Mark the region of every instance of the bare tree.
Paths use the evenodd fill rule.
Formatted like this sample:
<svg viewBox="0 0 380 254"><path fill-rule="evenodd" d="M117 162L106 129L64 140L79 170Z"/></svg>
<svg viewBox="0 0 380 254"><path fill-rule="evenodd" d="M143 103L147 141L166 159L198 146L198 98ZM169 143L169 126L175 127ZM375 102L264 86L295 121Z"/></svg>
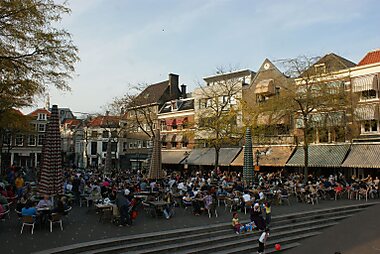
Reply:
<svg viewBox="0 0 380 254"><path fill-rule="evenodd" d="M301 133L293 133L297 136L301 134L304 153L304 180L307 182L309 162L309 144L313 136L313 131L316 127L320 127L345 125L345 114L348 104L347 90L344 84L334 72L330 70L322 63L316 61L320 58L303 56L293 59L288 59L277 61L284 65L286 70L285 74L289 77L288 82L277 84L281 88L279 96L273 96L250 109L250 120L257 126L264 126L277 123L285 118L294 118L293 124Z"/></svg>
<svg viewBox="0 0 380 254"><path fill-rule="evenodd" d="M241 140L242 136L241 126L237 123L241 120L241 106L240 102L242 93L242 87L245 81L244 78L246 73L239 73L231 71L227 72L220 68L219 68L216 75L211 78L206 78L207 86L200 86L194 93L195 98L199 98L199 109L196 116L197 133L195 135L197 140L202 140L209 146L215 148L215 162L214 160L215 170L219 165L219 155L221 147L228 145L235 145Z"/></svg>

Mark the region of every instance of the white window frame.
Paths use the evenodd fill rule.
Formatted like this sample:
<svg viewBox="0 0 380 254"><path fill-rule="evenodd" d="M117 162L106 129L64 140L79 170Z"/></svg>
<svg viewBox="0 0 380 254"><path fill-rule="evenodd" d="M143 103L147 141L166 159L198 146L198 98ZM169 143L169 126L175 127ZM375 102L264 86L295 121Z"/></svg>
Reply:
<svg viewBox="0 0 380 254"><path fill-rule="evenodd" d="M22 134L17 134L15 138L15 145L18 146L23 146L24 142L24 138ZM21 142L18 141L22 140L21 141Z"/></svg>
<svg viewBox="0 0 380 254"><path fill-rule="evenodd" d="M36 135L32 134L33 135L29 135L28 138L28 146L36 146L37 142L37 138ZM33 143L29 142L33 140ZM30 138L34 137L33 138L33 139Z"/></svg>

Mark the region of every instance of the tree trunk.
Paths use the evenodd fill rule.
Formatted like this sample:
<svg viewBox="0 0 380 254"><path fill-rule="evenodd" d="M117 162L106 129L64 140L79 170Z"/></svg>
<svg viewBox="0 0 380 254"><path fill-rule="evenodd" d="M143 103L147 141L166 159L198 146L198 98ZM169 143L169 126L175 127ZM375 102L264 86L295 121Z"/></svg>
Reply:
<svg viewBox="0 0 380 254"><path fill-rule="evenodd" d="M219 166L219 157L220 147L215 147L215 159L214 164L215 164L214 168L214 172L217 172L217 170Z"/></svg>
<svg viewBox="0 0 380 254"><path fill-rule="evenodd" d="M110 172L111 172L112 164L112 145L111 145L112 143L110 138L109 137L107 144L106 157L105 161L104 174L106 174Z"/></svg>

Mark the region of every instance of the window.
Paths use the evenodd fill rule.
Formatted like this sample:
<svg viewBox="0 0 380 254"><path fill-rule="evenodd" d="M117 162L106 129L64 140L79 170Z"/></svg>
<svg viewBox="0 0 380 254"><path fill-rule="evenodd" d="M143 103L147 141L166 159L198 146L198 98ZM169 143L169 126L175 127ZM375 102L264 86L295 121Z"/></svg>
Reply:
<svg viewBox="0 0 380 254"><path fill-rule="evenodd" d="M318 64L314 65L314 69L316 74L322 74L326 73L326 67L325 63L320 63L322 64Z"/></svg>
<svg viewBox="0 0 380 254"><path fill-rule="evenodd" d="M37 121L38 120L47 120L47 115L44 113L38 113Z"/></svg>
<svg viewBox="0 0 380 254"><path fill-rule="evenodd" d="M23 135L19 134L17 135L16 136L16 141L15 139L16 142L16 146L23 146Z"/></svg>
<svg viewBox="0 0 380 254"><path fill-rule="evenodd" d="M269 98L261 94L257 94L256 97L256 102L259 103L263 103L267 101L268 99Z"/></svg>
<svg viewBox="0 0 380 254"><path fill-rule="evenodd" d="M93 138L97 138L98 136L98 132L96 131L92 131L91 134L92 139Z"/></svg>
<svg viewBox="0 0 380 254"><path fill-rule="evenodd" d="M188 146L188 142L182 142L182 148L187 148Z"/></svg>
<svg viewBox="0 0 380 254"><path fill-rule="evenodd" d="M145 148L147 147L147 142L148 141L144 140L142 142L142 147Z"/></svg>
<svg viewBox="0 0 380 254"><path fill-rule="evenodd" d="M117 131L112 131L111 133L111 137L114 138L116 138L118 135Z"/></svg>
<svg viewBox="0 0 380 254"><path fill-rule="evenodd" d="M28 140L28 146L36 146L36 136L34 135L29 135Z"/></svg>
<svg viewBox="0 0 380 254"><path fill-rule="evenodd" d="M161 121L160 124L160 130L162 131L166 131L167 129L166 121Z"/></svg>
<svg viewBox="0 0 380 254"><path fill-rule="evenodd" d="M127 151L128 143L127 142L123 142L123 150L124 152Z"/></svg>
<svg viewBox="0 0 380 254"><path fill-rule="evenodd" d="M280 87L275 87L275 95L278 96L280 95Z"/></svg>
<svg viewBox="0 0 380 254"><path fill-rule="evenodd" d="M205 99L200 99L199 102L199 108L202 109L206 108L207 104L207 100Z"/></svg>
<svg viewBox="0 0 380 254"><path fill-rule="evenodd" d="M109 138L109 131L105 130L107 131L103 131L102 136L102 138Z"/></svg>
<svg viewBox="0 0 380 254"><path fill-rule="evenodd" d="M133 149L133 142L129 142L129 149Z"/></svg>
<svg viewBox="0 0 380 254"><path fill-rule="evenodd" d="M91 155L96 155L97 153L97 142L91 142Z"/></svg>
<svg viewBox="0 0 380 254"><path fill-rule="evenodd" d="M38 134L37 139L37 144L38 146L42 146L44 142L44 134Z"/></svg>
<svg viewBox="0 0 380 254"><path fill-rule="evenodd" d="M44 124L38 124L38 132L45 132L46 129L46 125Z"/></svg>
<svg viewBox="0 0 380 254"><path fill-rule="evenodd" d="M7 133L6 132L3 136L3 144L5 144L10 145L11 143L11 134Z"/></svg>
<svg viewBox="0 0 380 254"><path fill-rule="evenodd" d="M366 91L362 91L361 94L361 99L364 100L375 99L379 96L377 96L377 92L374 90L364 90Z"/></svg>
<svg viewBox="0 0 380 254"><path fill-rule="evenodd" d="M211 107L213 104L212 98L208 98L206 101L206 107Z"/></svg>
<svg viewBox="0 0 380 254"><path fill-rule="evenodd" d="M167 146L167 142L162 142L162 148L166 148Z"/></svg>
<svg viewBox="0 0 380 254"><path fill-rule="evenodd" d="M109 142L102 142L102 152L106 152L107 151L108 143Z"/></svg>
<svg viewBox="0 0 380 254"><path fill-rule="evenodd" d="M377 132L378 130L378 124L377 120L365 120L363 124L363 128L365 133L372 132Z"/></svg>
<svg viewBox="0 0 380 254"><path fill-rule="evenodd" d="M177 147L177 142L171 142L171 146L173 149Z"/></svg>

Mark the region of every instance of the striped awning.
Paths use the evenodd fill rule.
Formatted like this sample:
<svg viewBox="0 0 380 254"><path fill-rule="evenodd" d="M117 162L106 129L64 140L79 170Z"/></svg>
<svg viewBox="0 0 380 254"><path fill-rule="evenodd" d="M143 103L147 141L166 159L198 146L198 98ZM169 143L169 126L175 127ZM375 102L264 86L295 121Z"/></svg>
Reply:
<svg viewBox="0 0 380 254"><path fill-rule="evenodd" d="M162 163L165 164L180 164L180 162L184 160L188 155L186 152L187 151L179 150L180 151L176 150L175 151L169 150L164 150L166 151L162 151Z"/></svg>
<svg viewBox="0 0 380 254"><path fill-rule="evenodd" d="M374 104L366 104L364 105L359 105L355 110L355 117L359 120L375 120L379 119L379 106Z"/></svg>
<svg viewBox="0 0 380 254"><path fill-rule="evenodd" d="M343 162L342 167L359 168L380 168L380 162L379 158L380 152L380 144L353 144L349 153L345 161Z"/></svg>
<svg viewBox="0 0 380 254"><path fill-rule="evenodd" d="M189 156L186 161L187 161L187 164L192 165L196 165L211 166L215 165L215 149L211 148L202 148L200 149L194 149L190 152ZM219 165L222 166L230 166L231 162L234 160L241 150L241 148L221 148L219 154ZM184 164L183 160L180 164Z"/></svg>
<svg viewBox="0 0 380 254"><path fill-rule="evenodd" d="M309 155L308 166L311 167L340 167L342 164L349 150L350 145L346 144L341 144L337 145L310 145L308 148L308 157ZM302 146L298 147L292 156L287 163L286 166L295 167L302 167L305 165L304 160L304 150Z"/></svg>
<svg viewBox="0 0 380 254"><path fill-rule="evenodd" d="M255 93L258 94L274 94L275 91L273 90L275 89L274 84L274 80L272 79L264 79L266 80L262 80L256 85L255 89Z"/></svg>
<svg viewBox="0 0 380 254"><path fill-rule="evenodd" d="M370 90L378 90L378 79L376 74L372 74L374 75L369 75L365 76L357 77L352 80L352 86L353 92L358 92Z"/></svg>
<svg viewBox="0 0 380 254"><path fill-rule="evenodd" d="M265 147L261 146L259 147L255 146L257 147L253 147L253 156L254 157L256 162L256 153L258 149L260 153L259 158L259 165L262 166L277 167L281 167L285 166L294 149L293 147L289 146L275 146ZM243 149L240 153L231 164L231 166L243 166L244 158L244 147Z"/></svg>

